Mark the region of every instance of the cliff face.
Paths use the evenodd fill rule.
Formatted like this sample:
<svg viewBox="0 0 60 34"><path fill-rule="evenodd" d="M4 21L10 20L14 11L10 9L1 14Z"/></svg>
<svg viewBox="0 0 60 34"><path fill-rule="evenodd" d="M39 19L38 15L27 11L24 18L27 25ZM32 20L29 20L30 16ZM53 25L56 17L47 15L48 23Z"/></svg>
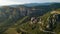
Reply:
<svg viewBox="0 0 60 34"><path fill-rule="evenodd" d="M59 24L60 20L60 11L56 11L55 9L55 12L53 11L46 14L41 17L41 20L43 21L39 21L43 23L39 23L44 25L39 26L43 29L41 30L44 30L44 32L51 31L55 32L57 34L60 34L59 32L60 30L59 31L60 25L59 27L60 22ZM58 33L57 32L58 30Z"/></svg>
<svg viewBox="0 0 60 34"><path fill-rule="evenodd" d="M29 8L28 6L28 8L24 6L22 6L15 8L14 7L4 6L5 7L1 7L0 10L0 17L1 19L0 20L1 22L5 20L3 19L7 19L10 18L8 19L12 18L17 19L23 16L36 16L37 15L38 16L42 15L48 11L43 11L46 9L42 8L44 9L41 8L37 8L33 7Z"/></svg>

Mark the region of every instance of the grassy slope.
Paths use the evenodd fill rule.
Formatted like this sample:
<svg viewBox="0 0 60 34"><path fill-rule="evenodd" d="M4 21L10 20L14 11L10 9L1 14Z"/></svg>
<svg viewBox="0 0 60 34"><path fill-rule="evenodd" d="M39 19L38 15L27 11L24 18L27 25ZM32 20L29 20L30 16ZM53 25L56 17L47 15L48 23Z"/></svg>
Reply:
<svg viewBox="0 0 60 34"><path fill-rule="evenodd" d="M27 22L24 21L28 18L28 16L24 17L23 19L19 20L13 25L5 33L8 33L8 34L11 33L12 34L12 32L15 33L18 33L17 30L15 30L19 28L20 31L22 27L22 30L27 31L25 33L28 33L28 34L40 34L40 33L43 34L43 32L40 31L40 24L37 23L37 24L30 24L31 21L30 20L29 21L27 20ZM47 13L46 16L45 15L44 16L42 16L42 18L47 19L45 18L47 16L48 17ZM14 31L11 30L13 29ZM14 32L14 31L16 31ZM21 24L22 23L22 24ZM23 32L23 31L22 32ZM8 32L9 32L9 33Z"/></svg>

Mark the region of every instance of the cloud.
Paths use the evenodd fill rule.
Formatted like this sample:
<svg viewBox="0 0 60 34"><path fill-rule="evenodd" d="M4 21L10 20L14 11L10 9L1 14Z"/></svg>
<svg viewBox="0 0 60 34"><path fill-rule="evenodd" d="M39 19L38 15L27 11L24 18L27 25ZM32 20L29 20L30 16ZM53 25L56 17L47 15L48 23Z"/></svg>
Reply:
<svg viewBox="0 0 60 34"><path fill-rule="evenodd" d="M19 4L24 4L20 2L15 2L7 0L0 0L0 6L7 5Z"/></svg>
<svg viewBox="0 0 60 34"><path fill-rule="evenodd" d="M33 2L31 3L35 2L39 2L37 3L41 2L39 3L48 2L60 2L60 0L11 0L9 1L20 2L26 3L30 3Z"/></svg>

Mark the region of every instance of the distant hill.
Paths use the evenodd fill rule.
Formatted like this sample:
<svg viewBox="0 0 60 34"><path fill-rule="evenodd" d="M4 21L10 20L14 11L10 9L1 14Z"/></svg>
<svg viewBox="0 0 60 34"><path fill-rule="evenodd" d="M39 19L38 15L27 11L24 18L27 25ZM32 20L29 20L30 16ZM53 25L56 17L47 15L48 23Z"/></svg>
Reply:
<svg viewBox="0 0 60 34"><path fill-rule="evenodd" d="M59 4L60 6L60 3L57 3L54 2L50 3L34 3L24 4L20 4L25 6L28 7L39 6L40 6L47 5L45 6L54 4L56 5ZM21 5L11 5L9 6L16 7Z"/></svg>

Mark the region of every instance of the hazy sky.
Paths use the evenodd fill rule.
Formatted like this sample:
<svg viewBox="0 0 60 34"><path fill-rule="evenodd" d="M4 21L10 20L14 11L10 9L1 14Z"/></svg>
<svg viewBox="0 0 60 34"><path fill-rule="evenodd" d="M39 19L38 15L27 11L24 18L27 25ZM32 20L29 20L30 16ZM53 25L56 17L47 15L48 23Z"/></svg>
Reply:
<svg viewBox="0 0 60 34"><path fill-rule="evenodd" d="M0 0L0 6L7 5L17 4L21 4L30 3L40 3L51 2L60 2L60 0Z"/></svg>

